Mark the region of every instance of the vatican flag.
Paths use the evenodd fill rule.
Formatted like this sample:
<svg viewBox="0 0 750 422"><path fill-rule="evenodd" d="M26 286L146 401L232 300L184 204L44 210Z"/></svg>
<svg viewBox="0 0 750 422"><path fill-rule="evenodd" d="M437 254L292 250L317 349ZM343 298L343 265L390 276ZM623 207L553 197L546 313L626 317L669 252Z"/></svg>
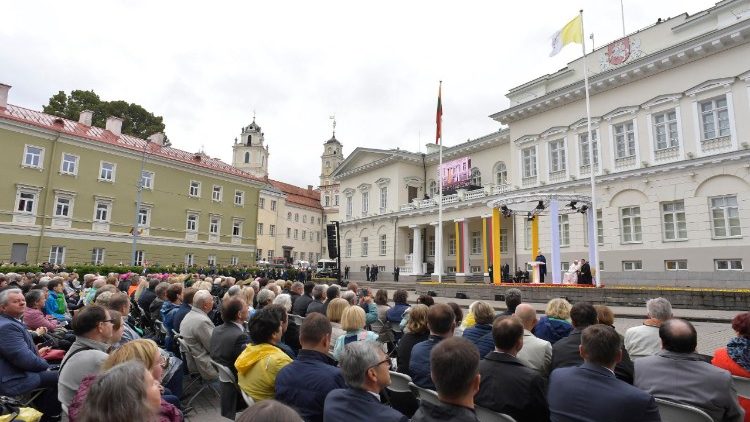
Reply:
<svg viewBox="0 0 750 422"><path fill-rule="evenodd" d="M552 50L549 57L555 56L566 45L570 43L576 43L583 44L582 18L580 14L569 22L560 30L554 33L551 38Z"/></svg>

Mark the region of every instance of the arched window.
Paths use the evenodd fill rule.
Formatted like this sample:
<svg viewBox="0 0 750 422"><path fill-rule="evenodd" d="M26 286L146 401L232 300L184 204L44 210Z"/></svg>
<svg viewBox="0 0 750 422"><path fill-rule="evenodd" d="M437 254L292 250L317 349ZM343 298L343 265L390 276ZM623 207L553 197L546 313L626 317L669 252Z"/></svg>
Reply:
<svg viewBox="0 0 750 422"><path fill-rule="evenodd" d="M508 183L508 178L507 169L505 163L501 161L495 164L493 174L494 172L494 180L497 185L503 185Z"/></svg>
<svg viewBox="0 0 750 422"><path fill-rule="evenodd" d="M429 188L430 195L431 197L435 197L437 195L438 191L438 185L436 181L435 180L431 180L433 181L430 181Z"/></svg>
<svg viewBox="0 0 750 422"><path fill-rule="evenodd" d="M244 163L249 163L250 161L250 152L245 152L244 161Z"/></svg>
<svg viewBox="0 0 750 422"><path fill-rule="evenodd" d="M250 146L251 144L252 135L248 135L247 142L247 144L245 145Z"/></svg>
<svg viewBox="0 0 750 422"><path fill-rule="evenodd" d="M481 171L477 168L475 167L471 169L471 184L475 186L482 186Z"/></svg>

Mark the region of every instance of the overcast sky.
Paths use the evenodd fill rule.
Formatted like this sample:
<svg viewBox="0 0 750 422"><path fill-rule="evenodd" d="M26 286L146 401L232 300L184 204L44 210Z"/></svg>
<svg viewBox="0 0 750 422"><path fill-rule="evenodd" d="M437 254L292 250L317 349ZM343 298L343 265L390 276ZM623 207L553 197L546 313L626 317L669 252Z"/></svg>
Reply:
<svg viewBox="0 0 750 422"><path fill-rule="evenodd" d="M348 155L355 147L400 148L416 151L434 139L438 81L443 79L444 145L452 145L496 131L500 126L487 116L509 106L505 95L510 88L559 69L580 55L580 47L568 46L555 58L549 58L550 36L583 8L586 37L593 32L598 47L622 36L620 0L528 1L300 1L232 1L16 1L4 3L0 27L0 82L12 85L9 103L39 110L58 90L92 89L104 99L135 102L164 118L167 133L174 146L194 153L203 147L208 155L231 162L231 146L243 126L251 122L254 109L270 149L270 177L300 185L319 184L321 144L331 136L330 114L336 114L338 137ZM624 0L626 31L630 33L666 18L710 8L715 2L705 0L659 1L650 0Z"/></svg>

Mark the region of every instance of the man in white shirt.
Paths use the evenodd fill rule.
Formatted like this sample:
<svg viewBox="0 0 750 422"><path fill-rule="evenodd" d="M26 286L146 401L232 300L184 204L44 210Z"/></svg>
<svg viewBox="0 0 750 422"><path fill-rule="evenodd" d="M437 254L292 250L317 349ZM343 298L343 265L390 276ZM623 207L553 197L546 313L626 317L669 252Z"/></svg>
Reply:
<svg viewBox="0 0 750 422"><path fill-rule="evenodd" d="M673 317L672 312L671 303L666 299L659 297L647 301L646 305L648 317L641 326L632 327L627 330L624 337L624 346L632 361L641 357L654 355L661 350L662 346L661 340L659 336L659 329L663 323Z"/></svg>
<svg viewBox="0 0 750 422"><path fill-rule="evenodd" d="M517 353L516 357L527 366L539 372L543 377L547 377L552 358L552 346L550 342L538 338L530 332L537 323L536 311L531 305L524 303L520 303L516 308L514 315L520 319L524 327L523 346L521 350Z"/></svg>

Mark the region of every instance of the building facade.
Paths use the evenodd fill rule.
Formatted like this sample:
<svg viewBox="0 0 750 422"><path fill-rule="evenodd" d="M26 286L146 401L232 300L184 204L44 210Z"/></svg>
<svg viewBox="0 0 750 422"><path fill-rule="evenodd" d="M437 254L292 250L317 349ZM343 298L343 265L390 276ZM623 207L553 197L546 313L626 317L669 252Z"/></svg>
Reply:
<svg viewBox="0 0 750 422"><path fill-rule="evenodd" d="M44 262L69 265L89 263L113 265L130 263L134 254L137 265L212 265L253 264L255 260L257 215L259 192L265 185L264 181L200 152L193 154L163 145L163 135L157 134L144 141L121 133L122 119L108 118L106 128L93 127L91 112L83 112L78 122L7 104L9 86L0 84L0 144L5 152L0 158L3 174L0 185L0 261L33 264ZM135 254L131 253L135 236ZM140 202L137 193L141 185Z"/></svg>
<svg viewBox="0 0 750 422"><path fill-rule="evenodd" d="M490 116L505 127L497 132L444 150L444 160L470 158L471 180L467 187L440 196L437 191L437 152L429 150L425 155L396 150L357 149L333 172L342 193L342 254L354 271L372 263L389 272L399 265L403 274L459 274L459 278L480 278L492 263L489 238L500 237L501 262L515 269L532 260L530 224L518 215L504 218L487 232L492 210L486 204L524 193L590 194L589 178L592 167L596 177L596 214L601 280L606 284L658 284L722 286L747 286L750 261L750 79L750 1L721 1L713 7L691 16L685 14L657 23L594 51L585 58L590 77L593 158L589 152L582 57L554 74L542 76L510 90L510 107ZM558 217L562 268L549 270L562 271L575 259L587 257L585 215L573 213ZM543 254L551 249L550 224L541 216L539 238ZM443 203L443 248L435 248L438 199ZM443 266L434 270L434 253L442 250Z"/></svg>

